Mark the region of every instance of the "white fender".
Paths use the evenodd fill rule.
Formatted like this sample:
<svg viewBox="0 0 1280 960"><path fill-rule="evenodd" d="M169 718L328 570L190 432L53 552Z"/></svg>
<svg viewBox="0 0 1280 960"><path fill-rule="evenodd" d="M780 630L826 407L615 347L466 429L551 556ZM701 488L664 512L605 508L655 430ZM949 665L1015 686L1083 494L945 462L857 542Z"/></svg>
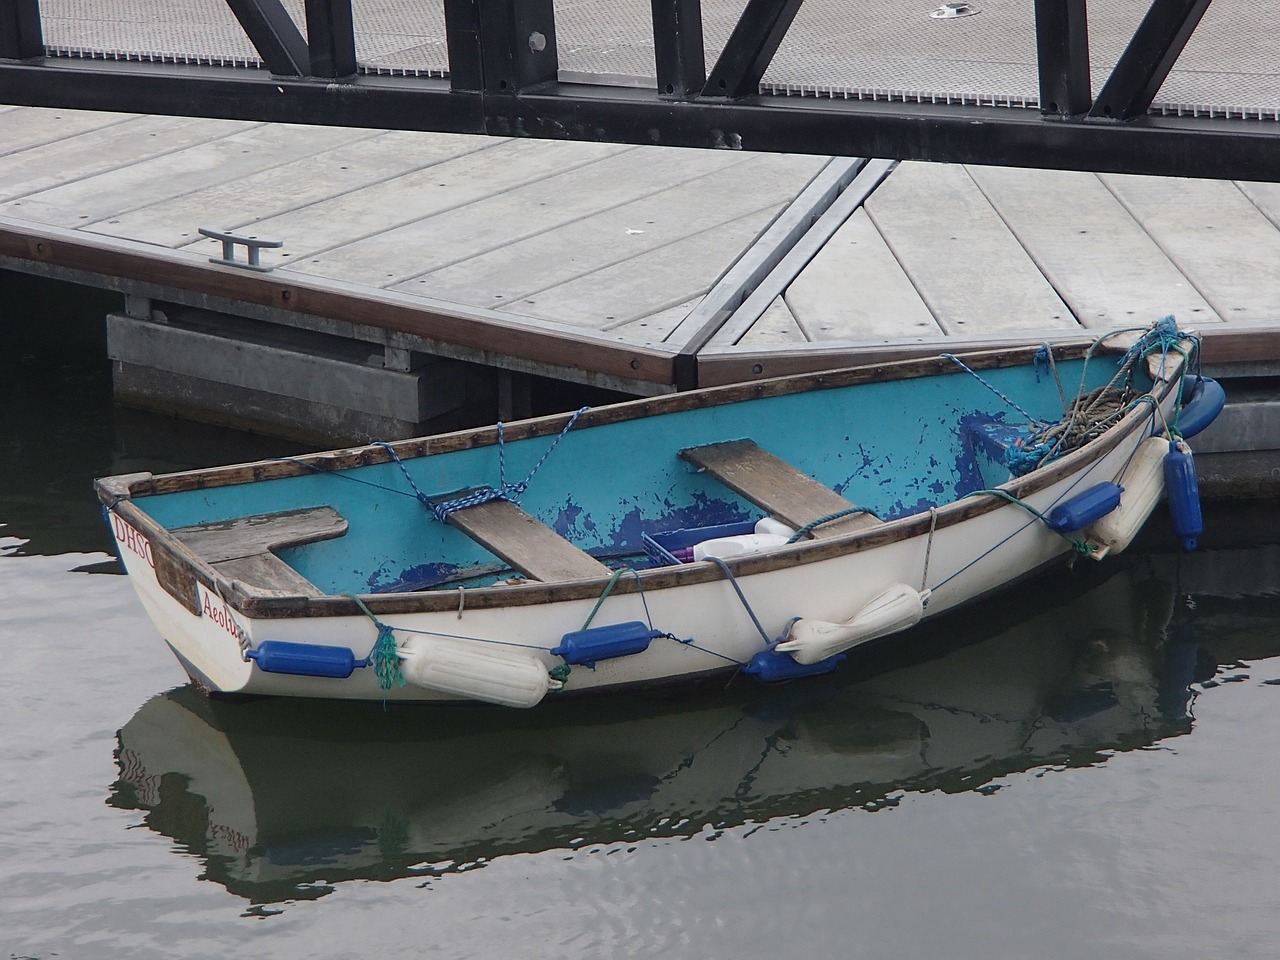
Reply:
<svg viewBox="0 0 1280 960"><path fill-rule="evenodd" d="M532 707L541 701L549 689L558 689L562 685L549 677L546 665L530 654L475 641L416 634L396 645L402 673L407 682L429 689L470 699L515 707Z"/></svg>
<svg viewBox="0 0 1280 960"><path fill-rule="evenodd" d="M1116 482L1124 490L1118 507L1086 528L1083 535L1093 548L1092 559L1099 560L1112 553L1119 553L1129 546L1164 494L1163 460L1168 450L1168 439L1154 435L1142 442Z"/></svg>
<svg viewBox="0 0 1280 960"><path fill-rule="evenodd" d="M812 664L849 649L857 644L909 628L921 620L929 591L920 591L903 583L894 583L864 605L853 618L843 623L838 623L802 618L793 624L785 640L777 646L775 650L790 653L799 664Z"/></svg>

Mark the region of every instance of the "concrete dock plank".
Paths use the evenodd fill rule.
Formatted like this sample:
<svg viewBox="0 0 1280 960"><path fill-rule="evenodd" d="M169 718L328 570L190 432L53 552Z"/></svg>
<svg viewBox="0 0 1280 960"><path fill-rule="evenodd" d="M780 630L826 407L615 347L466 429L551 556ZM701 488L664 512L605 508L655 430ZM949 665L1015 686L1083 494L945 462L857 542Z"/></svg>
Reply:
<svg viewBox="0 0 1280 960"><path fill-rule="evenodd" d="M1083 326L1097 330L1142 324L1171 313L1187 324L1213 322L1219 319L1203 297L1109 190L1092 173L970 166L967 171Z"/></svg>
<svg viewBox="0 0 1280 960"><path fill-rule="evenodd" d="M301 263L365 238L445 211L463 207L573 167L584 165L631 148L612 144L579 144L554 141L515 141L490 138L476 150L459 148L459 154L426 168L348 192L325 201L257 222L254 229L262 236L285 238L291 261ZM363 282L375 284L380 280L395 280L384 272L381 277L366 276ZM279 263L281 259L264 255L263 263Z"/></svg>
<svg viewBox="0 0 1280 960"><path fill-rule="evenodd" d="M0 198L11 201L60 186L107 174L117 169L172 154L243 129L244 124L233 121L147 116L132 116L119 122L80 133L51 144L43 144L0 156ZM5 126L0 117L0 131ZM77 225L88 225L87 219Z"/></svg>
<svg viewBox="0 0 1280 960"><path fill-rule="evenodd" d="M1101 178L1223 320L1238 322L1280 321L1280 302L1274 293L1280 286L1280 231L1232 181L1180 179L1173 188L1162 178L1106 175Z"/></svg>
<svg viewBox="0 0 1280 960"><path fill-rule="evenodd" d="M164 156L120 167L115 170L0 205L0 215L7 214L63 226L80 226L139 209L161 201L316 152L361 137L364 132L320 127L297 127L284 139L268 125L240 125L228 128L230 133Z"/></svg>
<svg viewBox="0 0 1280 960"><path fill-rule="evenodd" d="M0 117L0 155L58 143L63 140L89 131L98 130L137 119L136 115L88 111L65 110L48 108L26 107L10 109Z"/></svg>
<svg viewBox="0 0 1280 960"><path fill-rule="evenodd" d="M620 259L545 288L497 309L502 311L609 332L653 314L677 306L709 291L714 278L728 268L736 257L777 213L774 206L752 211L728 223L713 223L704 229L679 236L659 246L632 252Z"/></svg>
<svg viewBox="0 0 1280 960"><path fill-rule="evenodd" d="M95 231L176 248L204 243L216 248L216 242L203 241L196 232L197 225L257 233L262 221L345 196L351 192L472 152L493 142L487 138L434 134L368 131L369 136L344 142L321 152L173 198L92 226ZM296 256L296 238L290 237L283 251L278 254L282 262Z"/></svg>
<svg viewBox="0 0 1280 960"><path fill-rule="evenodd" d="M515 185L507 191L387 230L334 249L294 266L300 271L353 281L377 276L379 285L413 293L430 283L430 272L479 256L583 218L664 191L709 172L724 170L749 159L743 154L632 148L535 180Z"/></svg>
<svg viewBox="0 0 1280 960"><path fill-rule="evenodd" d="M864 206L946 335L990 336L1079 328L1072 314L961 166L912 162L899 165Z"/></svg>
<svg viewBox="0 0 1280 960"><path fill-rule="evenodd" d="M1236 181L1236 185L1250 201L1276 228L1280 231L1280 184L1242 181Z"/></svg>
<svg viewBox="0 0 1280 960"><path fill-rule="evenodd" d="M487 306L500 302L512 303L669 244L682 236L720 224L728 224L749 213L768 207L779 209L795 196L822 165L822 158L756 156L748 179L710 174L685 183L663 193L611 209L431 274L427 286L430 296Z"/></svg>
<svg viewBox="0 0 1280 960"><path fill-rule="evenodd" d="M862 340L915 336L938 337L942 330L864 209L859 209L846 221L791 284L784 295L786 304L807 341Z"/></svg>
<svg viewBox="0 0 1280 960"><path fill-rule="evenodd" d="M792 347L810 341L783 297L777 297L738 342L738 346L758 348L773 346Z"/></svg>
<svg viewBox="0 0 1280 960"><path fill-rule="evenodd" d="M611 333L628 341L652 345L664 343L700 301L704 295L700 294L684 302L612 328Z"/></svg>

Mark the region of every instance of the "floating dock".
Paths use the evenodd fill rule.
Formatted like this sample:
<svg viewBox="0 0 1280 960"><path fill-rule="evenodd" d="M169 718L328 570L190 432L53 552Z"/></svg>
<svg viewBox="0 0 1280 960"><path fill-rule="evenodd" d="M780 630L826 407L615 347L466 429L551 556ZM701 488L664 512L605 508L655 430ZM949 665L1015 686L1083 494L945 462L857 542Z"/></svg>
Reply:
<svg viewBox="0 0 1280 960"><path fill-rule="evenodd" d="M0 107L0 266L121 291L126 307L107 319L120 399L222 422L333 441L394 437L538 410L538 390L559 383L636 396L871 360L1066 337L1085 338L1171 313L1203 334L1208 372L1233 380L1233 425L1221 435L1249 436L1254 449L1276 448L1265 379L1280 371L1280 186L822 157L715 152L72 112ZM224 245L201 227L282 244L258 249L259 269L249 269L243 244L224 263Z"/></svg>
<svg viewBox="0 0 1280 960"><path fill-rule="evenodd" d="M124 307L106 319L120 400L320 442L395 438L590 400L644 395L869 361L1096 334L1170 315L1202 334L1207 372L1230 381L1229 413L1200 446L1239 458L1277 449L1270 382L1280 371L1280 185L1237 181L1177 180L1106 174L534 140L0 106L0 267L120 291ZM1038 90L1029 5L969 4L973 17L940 17L873 0L854 40L843 6L806 2L760 85L763 92L877 100L1033 106ZM225 5L184 0L140 18L129 0L70 1L42 11L46 56L259 67L254 49ZM1250 0L1219 0L1206 15L1151 108L1158 113L1280 119L1279 39ZM560 80L641 87L655 83L648 8L587 3L556 11ZM448 72L441 10L356 9L357 54L363 74L438 76ZM1097 0L1088 10L1095 84L1104 79L1143 12L1117 0ZM721 51L739 7L710 1L702 3L707 55Z"/></svg>

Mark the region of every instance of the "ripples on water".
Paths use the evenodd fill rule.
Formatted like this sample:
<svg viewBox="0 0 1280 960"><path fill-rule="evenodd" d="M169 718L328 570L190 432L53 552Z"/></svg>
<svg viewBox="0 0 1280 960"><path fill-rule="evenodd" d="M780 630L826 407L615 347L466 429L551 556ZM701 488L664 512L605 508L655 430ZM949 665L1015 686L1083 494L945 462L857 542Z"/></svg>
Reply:
<svg viewBox="0 0 1280 960"><path fill-rule="evenodd" d="M1188 557L1164 551L1169 536L1157 528L1128 557L1058 573L858 657L835 676L768 690L744 681L669 695L555 703L531 713L289 701L211 702L193 693L111 561L89 483L94 474L163 469L292 452L273 442L112 410L102 361L31 352L3 357L3 473L0 480L0 625L6 648L0 676L0 955L42 957L224 957L239 951L270 957L564 956L765 957L1272 957L1280 923L1274 903L1280 848L1271 825L1278 785L1272 747L1280 730L1280 538L1272 505L1209 509L1204 551Z"/></svg>

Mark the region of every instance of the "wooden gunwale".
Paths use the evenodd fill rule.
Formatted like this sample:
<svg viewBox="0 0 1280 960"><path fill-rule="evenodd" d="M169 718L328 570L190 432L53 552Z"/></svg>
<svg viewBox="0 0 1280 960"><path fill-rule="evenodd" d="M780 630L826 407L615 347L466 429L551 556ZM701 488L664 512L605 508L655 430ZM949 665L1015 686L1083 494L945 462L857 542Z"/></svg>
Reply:
<svg viewBox="0 0 1280 960"><path fill-rule="evenodd" d="M888 379L909 379L939 373L964 373L951 360L942 358L800 376L628 402L581 414L578 425L595 426L657 414L813 389L829 389ZM734 576L748 576L860 552L946 528L1011 505L1000 496L967 497L938 508L933 518L927 511L898 519L871 528L785 546L769 552L726 561ZM119 491L109 478L96 484L104 502L149 538L164 540L164 549L186 563L193 576L243 615L257 619L361 615L353 598L333 595L315 598L266 596L229 581L197 557ZM139 479L127 484L128 496L193 490L311 473L305 463L340 469L392 460L383 447L364 447L296 458L297 462L271 461ZM1045 467L998 487L1021 500L1092 464L1114 449L1154 414L1144 405L1135 405L1110 431ZM594 579L472 588L466 590L466 606L471 609L532 606L599 597L609 577ZM725 576L716 565L708 562L639 571L640 578L619 578L612 593L660 590L720 580ZM360 600L379 615L456 611L459 598L454 590L362 595ZM391 444L402 459L496 444L497 428L488 427ZM506 439L556 435L571 415L557 415L505 426ZM1000 366L1012 359L1030 359L1038 347L965 356L965 363L975 371ZM1150 393L1161 403L1186 369L1180 364L1176 379L1157 384ZM1083 356L1083 347L1054 348L1055 361Z"/></svg>

